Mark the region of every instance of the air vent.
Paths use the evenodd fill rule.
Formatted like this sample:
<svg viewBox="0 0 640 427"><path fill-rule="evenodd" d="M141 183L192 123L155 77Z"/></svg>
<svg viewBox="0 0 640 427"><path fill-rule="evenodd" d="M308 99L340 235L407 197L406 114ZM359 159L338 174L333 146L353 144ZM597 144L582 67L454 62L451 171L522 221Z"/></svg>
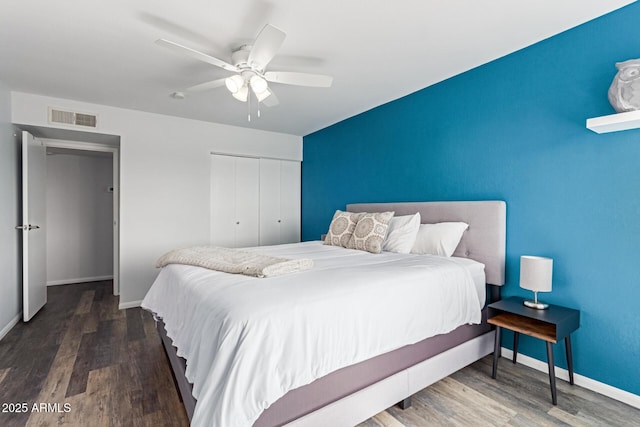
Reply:
<svg viewBox="0 0 640 427"><path fill-rule="evenodd" d="M59 110L60 109L49 108L49 122L52 123L63 124L75 126L79 126L93 128L97 128L97 115Z"/></svg>

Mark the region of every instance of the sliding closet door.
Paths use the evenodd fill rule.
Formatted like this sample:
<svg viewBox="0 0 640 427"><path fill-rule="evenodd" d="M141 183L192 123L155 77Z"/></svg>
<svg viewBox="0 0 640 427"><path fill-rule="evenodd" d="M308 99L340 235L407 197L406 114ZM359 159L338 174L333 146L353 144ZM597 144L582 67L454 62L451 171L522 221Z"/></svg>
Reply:
<svg viewBox="0 0 640 427"><path fill-rule="evenodd" d="M219 155L212 155L211 166L211 228L210 241L212 245L228 247L240 247L257 246L259 242L259 160L254 158L248 158Z"/></svg>
<svg viewBox="0 0 640 427"><path fill-rule="evenodd" d="M260 159L260 245L267 245L300 242L300 162L269 159Z"/></svg>
<svg viewBox="0 0 640 427"><path fill-rule="evenodd" d="M211 228L210 241L212 245L227 247L245 247L300 242L300 162L271 159L263 159L222 155L212 155L211 166Z"/></svg>
<svg viewBox="0 0 640 427"><path fill-rule="evenodd" d="M281 220L280 231L280 243L294 243L300 241L300 235L301 183L301 166L300 162L290 161L280 161L280 190L284 197L281 197L280 206L280 216Z"/></svg>
<svg viewBox="0 0 640 427"><path fill-rule="evenodd" d="M211 162L211 186L210 213L211 217L210 240L212 245L227 247L231 247L235 246L235 233L234 229L235 219L235 158L227 156L212 155Z"/></svg>
<svg viewBox="0 0 640 427"><path fill-rule="evenodd" d="M280 243L280 228L281 218L280 214L281 192L280 183L281 179L280 174L280 161L272 159L260 159L260 245L274 245Z"/></svg>
<svg viewBox="0 0 640 427"><path fill-rule="evenodd" d="M235 205L236 211L235 235L236 247L250 247L259 245L259 220L260 216L259 195L260 178L259 173L259 159L238 157L236 160L236 201Z"/></svg>

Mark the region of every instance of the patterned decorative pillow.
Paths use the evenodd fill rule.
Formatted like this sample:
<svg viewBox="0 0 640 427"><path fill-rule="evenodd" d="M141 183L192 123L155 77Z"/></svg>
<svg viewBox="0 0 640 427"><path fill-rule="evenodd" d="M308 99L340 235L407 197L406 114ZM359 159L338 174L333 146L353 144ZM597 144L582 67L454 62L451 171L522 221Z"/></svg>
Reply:
<svg viewBox="0 0 640 427"><path fill-rule="evenodd" d="M387 233L389 223L395 212L381 212L379 213L363 213L358 220L354 231L348 244L347 248L362 250L376 254L381 253L383 244Z"/></svg>
<svg viewBox="0 0 640 427"><path fill-rule="evenodd" d="M346 248L352 236L359 218L362 214L358 213L346 212L336 210L332 220L324 242L325 245L340 246Z"/></svg>

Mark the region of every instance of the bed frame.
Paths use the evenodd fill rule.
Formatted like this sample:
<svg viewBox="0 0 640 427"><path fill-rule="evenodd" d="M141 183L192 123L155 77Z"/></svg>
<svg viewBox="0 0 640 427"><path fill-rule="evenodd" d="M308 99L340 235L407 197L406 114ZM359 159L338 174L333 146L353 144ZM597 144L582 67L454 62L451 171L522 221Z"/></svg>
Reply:
<svg viewBox="0 0 640 427"><path fill-rule="evenodd" d="M411 395L493 352L494 332L486 322L486 308L481 325L464 325L448 334L439 335L336 371L311 383L289 392L269 407L257 420L253 427L280 426L353 426L397 403L404 407L410 405ZM466 222L469 226L453 256L469 258L484 263L488 288L487 302L500 299L500 288L505 282L506 210L504 201L466 201L461 202L426 202L355 204L347 205L347 210L353 212L371 212L394 211L396 215L406 215L420 212L422 223L457 221ZM191 393L192 386L184 376L186 361L177 355L171 339L167 337L163 322L159 319L157 327L174 373L174 377L188 415L191 420L196 402Z"/></svg>

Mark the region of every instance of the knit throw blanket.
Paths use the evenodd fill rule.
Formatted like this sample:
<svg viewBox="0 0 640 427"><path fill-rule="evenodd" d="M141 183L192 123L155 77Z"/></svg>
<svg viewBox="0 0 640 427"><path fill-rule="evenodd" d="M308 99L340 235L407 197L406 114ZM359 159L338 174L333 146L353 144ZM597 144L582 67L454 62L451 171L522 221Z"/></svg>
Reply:
<svg viewBox="0 0 640 427"><path fill-rule="evenodd" d="M197 266L218 271L235 274L241 274L261 278L271 277L308 270L313 267L313 261L309 259L291 259L274 257L254 252L228 248L207 246L171 250L158 259L155 267L160 268L170 264L183 264Z"/></svg>

